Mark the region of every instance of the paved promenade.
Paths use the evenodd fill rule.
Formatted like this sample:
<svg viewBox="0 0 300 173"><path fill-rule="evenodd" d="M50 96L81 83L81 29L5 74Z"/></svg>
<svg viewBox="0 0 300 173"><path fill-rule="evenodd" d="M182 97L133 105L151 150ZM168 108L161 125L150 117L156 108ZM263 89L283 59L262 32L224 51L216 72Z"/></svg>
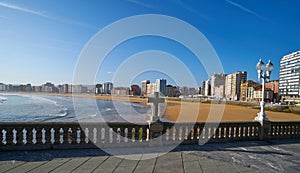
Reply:
<svg viewBox="0 0 300 173"><path fill-rule="evenodd" d="M122 154L116 156L112 156L99 149L48 150L40 151L30 151L0 152L0 172L34 172L38 173L45 172L133 172L183 172L231 172L300 172L300 140L286 140L284 141L268 141L246 142L215 144L207 144L203 146L193 145L179 146L172 151L167 153L156 152L152 153L143 153L143 149L122 148L120 151L127 151Z"/></svg>

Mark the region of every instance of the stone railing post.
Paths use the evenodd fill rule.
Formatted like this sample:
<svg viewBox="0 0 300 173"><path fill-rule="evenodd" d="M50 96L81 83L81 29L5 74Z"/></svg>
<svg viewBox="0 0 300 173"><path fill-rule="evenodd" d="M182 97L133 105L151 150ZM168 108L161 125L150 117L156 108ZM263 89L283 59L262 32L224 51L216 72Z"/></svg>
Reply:
<svg viewBox="0 0 300 173"><path fill-rule="evenodd" d="M262 121L260 122L259 133L259 139L262 140L269 140L270 138L269 134L271 130L271 121Z"/></svg>
<svg viewBox="0 0 300 173"><path fill-rule="evenodd" d="M159 121L157 121L152 124L150 124L150 137L149 146L162 146L163 144L162 136L163 132L163 124L162 122L158 120Z"/></svg>

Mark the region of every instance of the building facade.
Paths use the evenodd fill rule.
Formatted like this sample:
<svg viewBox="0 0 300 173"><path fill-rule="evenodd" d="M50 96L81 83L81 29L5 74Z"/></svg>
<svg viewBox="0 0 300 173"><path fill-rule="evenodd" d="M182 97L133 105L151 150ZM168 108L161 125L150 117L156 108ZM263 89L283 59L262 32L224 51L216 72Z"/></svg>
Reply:
<svg viewBox="0 0 300 173"><path fill-rule="evenodd" d="M142 96L146 96L147 94L147 85L150 84L150 80L145 80L143 81L142 82L141 95Z"/></svg>
<svg viewBox="0 0 300 173"><path fill-rule="evenodd" d="M293 98L299 98L300 94L300 87L299 89L300 81L300 51L298 51L284 56L283 57L280 62L280 66L279 83L279 94L282 100Z"/></svg>
<svg viewBox="0 0 300 173"><path fill-rule="evenodd" d="M157 89L156 87L157 91L158 92L159 92L165 96L166 94L166 79L157 79L156 82Z"/></svg>
<svg viewBox="0 0 300 173"><path fill-rule="evenodd" d="M212 96L218 99L221 99L225 97L225 85L226 75L222 73L220 74L213 74L211 77L211 83L210 81L211 87L211 96Z"/></svg>
<svg viewBox="0 0 300 173"><path fill-rule="evenodd" d="M225 83L225 91L226 99L229 100L240 100L240 87L241 83L242 83L246 82L247 78L247 72L243 71L241 72L239 71L232 74L226 76Z"/></svg>

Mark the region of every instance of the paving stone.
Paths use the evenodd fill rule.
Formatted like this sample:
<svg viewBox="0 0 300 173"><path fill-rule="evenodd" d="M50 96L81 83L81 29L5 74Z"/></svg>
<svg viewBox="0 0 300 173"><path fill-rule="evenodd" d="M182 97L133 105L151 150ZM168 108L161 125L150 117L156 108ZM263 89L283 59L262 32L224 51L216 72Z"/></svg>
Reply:
<svg viewBox="0 0 300 173"><path fill-rule="evenodd" d="M187 173L201 173L202 171L200 166L198 160L194 161L185 161L183 162L184 166L184 172Z"/></svg>
<svg viewBox="0 0 300 173"><path fill-rule="evenodd" d="M86 157L84 158L73 158L63 164L50 172L53 173L66 173L70 172L75 169L87 160L89 159Z"/></svg>
<svg viewBox="0 0 300 173"><path fill-rule="evenodd" d="M190 154L184 153L182 155L184 163L186 161L198 161L198 156Z"/></svg>
<svg viewBox="0 0 300 173"><path fill-rule="evenodd" d="M154 165L143 166L139 166L139 164L134 171L134 173L152 173L154 169Z"/></svg>
<svg viewBox="0 0 300 173"><path fill-rule="evenodd" d="M235 166L229 164L225 166L221 166L217 168L223 173L238 173L239 172L235 167Z"/></svg>
<svg viewBox="0 0 300 173"><path fill-rule="evenodd" d="M8 171L5 173L12 173L23 172L27 172L41 165L47 163L45 162L27 162L27 163L20 166L16 167L15 168Z"/></svg>
<svg viewBox="0 0 300 173"><path fill-rule="evenodd" d="M165 157L159 157L157 160L155 167L155 172L174 172L179 173L184 172L183 169L182 159L180 158L178 158L178 152L177 155L171 154L167 156L169 156L171 157L168 159L166 155ZM172 157L170 156L174 156L175 157Z"/></svg>
<svg viewBox="0 0 300 173"><path fill-rule="evenodd" d="M247 172L251 172L258 171L252 168L247 167L239 165L236 165L235 163L235 168L240 172L244 172L242 173Z"/></svg>
<svg viewBox="0 0 300 173"><path fill-rule="evenodd" d="M4 172L19 166L23 164L25 164L25 162L8 161L4 161L6 162L1 162L0 165L0 172Z"/></svg>
<svg viewBox="0 0 300 173"><path fill-rule="evenodd" d="M110 173L114 171L119 165L124 158L125 156L123 158L121 156L116 157L117 156L112 156L110 157L97 167L94 171L95 172L110 172ZM122 158L118 158L120 157Z"/></svg>
<svg viewBox="0 0 300 173"><path fill-rule="evenodd" d="M53 170L66 162L70 160L71 159L55 159L53 160L48 162L36 168L31 170L31 171L28 172L33 173L49 172L52 170Z"/></svg>
<svg viewBox="0 0 300 173"><path fill-rule="evenodd" d="M109 157L105 156L102 156L100 157L94 157L90 158L85 162L74 170L71 172L75 173L90 172L91 172Z"/></svg>

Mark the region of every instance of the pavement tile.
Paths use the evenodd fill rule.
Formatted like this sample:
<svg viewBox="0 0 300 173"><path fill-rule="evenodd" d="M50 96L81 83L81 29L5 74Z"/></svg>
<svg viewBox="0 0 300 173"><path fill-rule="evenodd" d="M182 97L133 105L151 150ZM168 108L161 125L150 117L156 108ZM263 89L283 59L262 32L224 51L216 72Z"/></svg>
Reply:
<svg viewBox="0 0 300 173"><path fill-rule="evenodd" d="M94 170L94 172L110 172L110 173L114 171L119 165L124 158L125 156L123 158L115 157L117 156L112 156L107 159Z"/></svg>
<svg viewBox="0 0 300 173"><path fill-rule="evenodd" d="M23 172L27 172L41 165L47 163L45 162L27 162L27 163L20 166L16 167L15 168L8 171L5 173L16 173Z"/></svg>
<svg viewBox="0 0 300 173"><path fill-rule="evenodd" d="M65 173L70 172L75 169L83 163L89 159L86 157L83 158L73 158L63 164L50 172L53 173Z"/></svg>
<svg viewBox="0 0 300 173"><path fill-rule="evenodd" d="M182 153L183 160L184 162L187 161L198 161L198 156L192 154Z"/></svg>
<svg viewBox="0 0 300 173"><path fill-rule="evenodd" d="M4 172L19 166L23 164L25 164L25 162L19 162L12 160L14 161L4 161L0 163L0 172Z"/></svg>
<svg viewBox="0 0 300 173"><path fill-rule="evenodd" d="M71 159L55 159L50 161L49 161L46 163L36 168L31 170L31 171L28 172L33 173L49 172L54 169L58 167L69 160Z"/></svg>
<svg viewBox="0 0 300 173"><path fill-rule="evenodd" d="M91 158L74 170L71 172L75 173L90 172L91 172L98 166L108 158L107 156L102 156L100 157L93 157Z"/></svg>
<svg viewBox="0 0 300 173"><path fill-rule="evenodd" d="M202 170L199 164L198 160L196 161L185 161L183 162L184 166L184 172L187 173L201 173L202 171Z"/></svg>
<svg viewBox="0 0 300 173"><path fill-rule="evenodd" d="M174 172L179 173L184 172L183 168L182 159L180 158L178 158L179 153L181 157L181 155L180 152L175 155L173 154L167 155L171 158L168 159L165 155L164 157L160 157L158 158L155 166L155 171L153 172ZM174 156L174 157L170 157L172 156Z"/></svg>

